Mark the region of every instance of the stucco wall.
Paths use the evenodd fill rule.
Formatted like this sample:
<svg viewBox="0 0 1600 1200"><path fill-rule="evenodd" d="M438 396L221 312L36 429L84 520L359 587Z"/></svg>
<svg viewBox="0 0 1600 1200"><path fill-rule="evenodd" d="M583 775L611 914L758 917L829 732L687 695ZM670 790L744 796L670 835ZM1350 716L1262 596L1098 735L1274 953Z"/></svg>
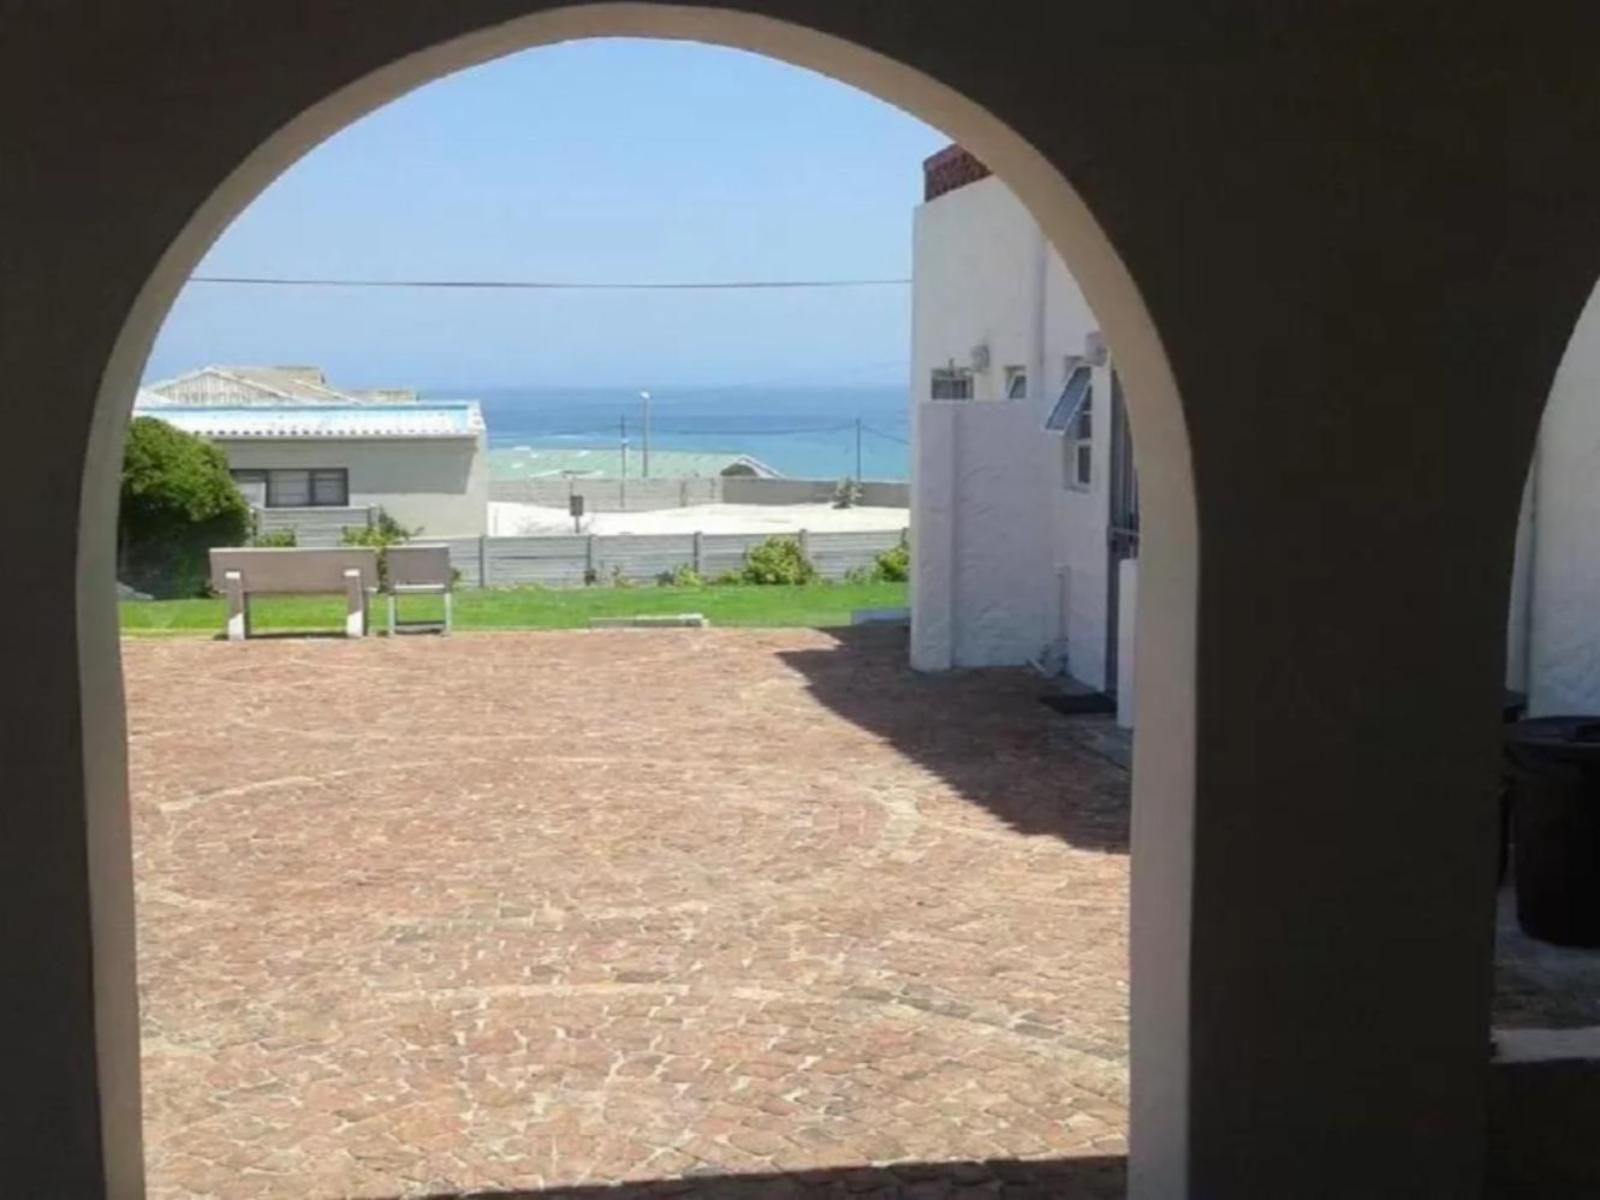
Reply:
<svg viewBox="0 0 1600 1200"><path fill-rule="evenodd" d="M487 531L488 473L481 440L453 439L273 441L263 440L217 441L234 469L260 469L313 467L346 468L349 473L349 502L351 506L378 506L404 525L437 537L477 535Z"/></svg>
<svg viewBox="0 0 1600 1200"><path fill-rule="evenodd" d="M957 189L919 207L915 219L912 390L914 556L912 662L921 669L1020 664L1052 647L1065 650L1072 674L1097 687L1105 686L1107 571L1105 532L1109 372L1098 370L1094 481L1086 492L1065 487L1064 438L1043 425L1065 382L1068 355L1079 354L1096 322L1078 286L1029 213L1002 181L992 177ZM977 345L989 346L989 367L975 374L972 402L928 400L930 372L952 361L963 367ZM1003 399L1007 366L1025 366L1030 384L1025 399Z"/></svg>
<svg viewBox="0 0 1600 1200"><path fill-rule="evenodd" d="M1555 379L1530 473L1519 537L1519 550L1508 636L1508 666L1525 671L1531 714L1600 713L1600 329L1599 292L1587 303Z"/></svg>
<svg viewBox="0 0 1600 1200"><path fill-rule="evenodd" d="M1052 506L1052 558L1050 564L1056 579L1053 617L1070 675L1082 682L1101 689L1115 686L1116 680L1106 678L1108 621L1108 553L1106 535L1109 501L1111 374L1107 367L1098 367L1093 378L1093 459L1090 487L1080 490L1066 486L1065 441L1059 434L1038 432L1051 443L1055 461L1050 471L1031 482ZM1100 328L1079 286L1056 251L1047 248L1044 339L1044 394L1040 425L1065 386L1068 356L1082 355L1087 334Z"/></svg>

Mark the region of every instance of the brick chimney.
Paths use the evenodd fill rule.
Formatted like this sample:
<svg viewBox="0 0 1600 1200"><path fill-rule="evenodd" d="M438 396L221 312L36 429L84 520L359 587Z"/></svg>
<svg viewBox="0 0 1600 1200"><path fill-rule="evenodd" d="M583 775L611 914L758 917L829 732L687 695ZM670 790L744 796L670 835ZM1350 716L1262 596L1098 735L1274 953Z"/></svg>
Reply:
<svg viewBox="0 0 1600 1200"><path fill-rule="evenodd" d="M983 179L991 174L990 169L959 144L951 144L928 158L923 162L924 182L924 201L929 201L968 184Z"/></svg>

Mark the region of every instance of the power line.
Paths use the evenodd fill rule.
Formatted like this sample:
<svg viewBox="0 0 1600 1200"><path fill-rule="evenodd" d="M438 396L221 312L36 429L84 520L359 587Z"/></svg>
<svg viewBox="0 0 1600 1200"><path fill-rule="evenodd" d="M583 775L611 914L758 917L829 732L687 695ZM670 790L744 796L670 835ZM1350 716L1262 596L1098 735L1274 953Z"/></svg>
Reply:
<svg viewBox="0 0 1600 1200"><path fill-rule="evenodd" d="M189 283L254 286L388 289L523 290L550 291L634 291L797 290L902 287L911 284L910 278L871 278L708 281L634 281L614 282L592 281L442 279L385 280L352 278L282 277L225 275L192 275Z"/></svg>
<svg viewBox="0 0 1600 1200"><path fill-rule="evenodd" d="M905 445L910 445L909 440L871 427L863 425L862 430L875 436L894 442Z"/></svg>

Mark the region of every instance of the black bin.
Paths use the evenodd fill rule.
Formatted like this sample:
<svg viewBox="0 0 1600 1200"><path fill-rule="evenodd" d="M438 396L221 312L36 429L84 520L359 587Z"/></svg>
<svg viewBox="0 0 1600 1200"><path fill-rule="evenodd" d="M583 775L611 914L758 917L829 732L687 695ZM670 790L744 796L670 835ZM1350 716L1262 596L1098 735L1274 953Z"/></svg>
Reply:
<svg viewBox="0 0 1600 1200"><path fill-rule="evenodd" d="M1519 721L1508 729L1507 750L1513 765L1513 848L1518 919L1523 930L1535 939L1567 946L1600 947L1600 717L1554 716Z"/></svg>

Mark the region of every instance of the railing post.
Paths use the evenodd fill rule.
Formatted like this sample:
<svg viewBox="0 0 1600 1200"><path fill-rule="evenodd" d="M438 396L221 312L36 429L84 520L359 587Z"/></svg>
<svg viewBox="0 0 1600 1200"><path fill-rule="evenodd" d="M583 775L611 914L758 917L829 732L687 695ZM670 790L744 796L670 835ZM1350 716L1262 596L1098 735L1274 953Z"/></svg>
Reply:
<svg viewBox="0 0 1600 1200"><path fill-rule="evenodd" d="M595 535L591 533L586 536L585 545L585 558L584 579L587 584L591 580L599 581L595 578Z"/></svg>
<svg viewBox="0 0 1600 1200"><path fill-rule="evenodd" d="M703 573L703 532L696 530L693 535L692 546L692 569L698 575Z"/></svg>
<svg viewBox="0 0 1600 1200"><path fill-rule="evenodd" d="M481 590L490 587L489 570L488 537L485 533L479 537L478 557L479 561L479 586Z"/></svg>

